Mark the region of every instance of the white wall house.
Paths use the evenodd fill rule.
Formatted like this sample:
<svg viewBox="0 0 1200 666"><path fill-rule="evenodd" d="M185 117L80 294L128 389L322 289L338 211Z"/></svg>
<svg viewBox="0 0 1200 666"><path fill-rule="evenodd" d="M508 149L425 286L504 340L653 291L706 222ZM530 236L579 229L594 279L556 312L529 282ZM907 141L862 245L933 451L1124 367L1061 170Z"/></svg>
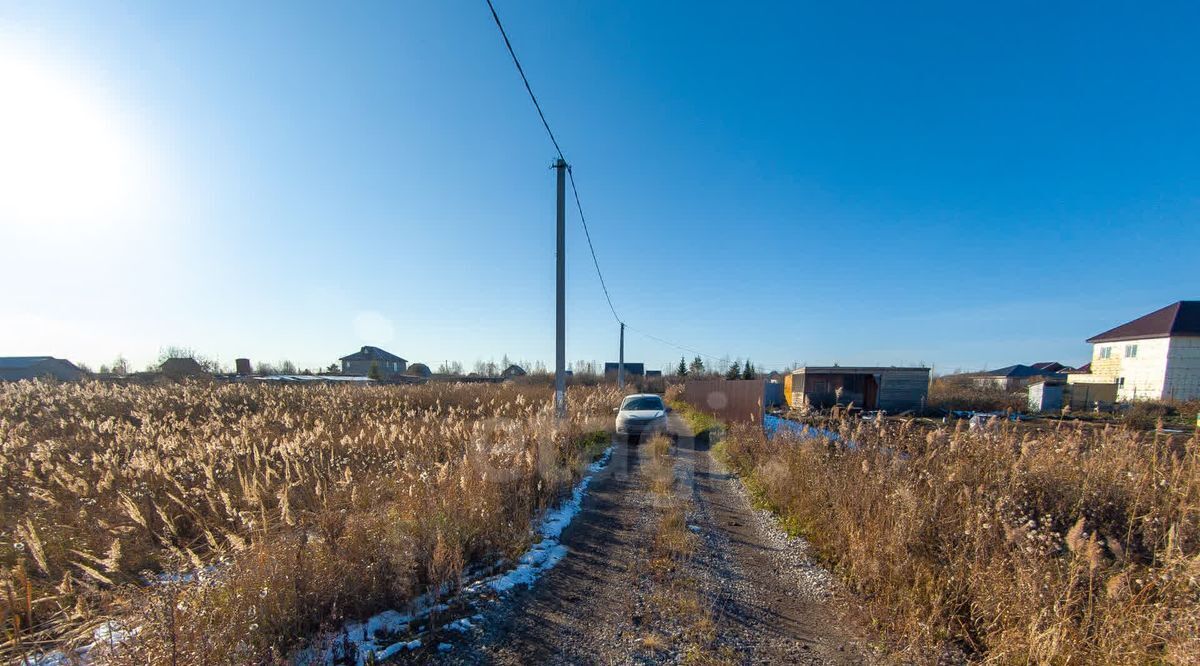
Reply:
<svg viewBox="0 0 1200 666"><path fill-rule="evenodd" d="M1180 301L1088 339L1093 346L1091 374L1112 377L1117 383L1118 400L1155 399L1187 400L1200 398L1200 301Z"/></svg>

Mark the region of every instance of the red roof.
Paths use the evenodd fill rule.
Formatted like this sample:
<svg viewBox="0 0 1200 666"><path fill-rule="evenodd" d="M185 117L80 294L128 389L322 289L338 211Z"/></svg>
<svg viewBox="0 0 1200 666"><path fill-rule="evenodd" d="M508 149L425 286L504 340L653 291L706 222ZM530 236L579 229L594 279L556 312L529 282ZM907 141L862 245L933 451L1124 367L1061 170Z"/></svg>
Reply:
<svg viewBox="0 0 1200 666"><path fill-rule="evenodd" d="M1091 343L1180 336L1200 336L1200 301L1179 301L1156 311L1090 338L1086 342Z"/></svg>

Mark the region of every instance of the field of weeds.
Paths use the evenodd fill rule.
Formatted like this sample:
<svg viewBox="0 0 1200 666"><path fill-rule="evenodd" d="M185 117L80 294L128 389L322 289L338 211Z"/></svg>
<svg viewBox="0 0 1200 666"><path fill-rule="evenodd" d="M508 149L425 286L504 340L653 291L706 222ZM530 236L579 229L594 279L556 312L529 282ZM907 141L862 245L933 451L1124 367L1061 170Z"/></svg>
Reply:
<svg viewBox="0 0 1200 666"><path fill-rule="evenodd" d="M91 660L104 663L270 663L284 660L314 635L386 608L401 608L419 595L460 585L464 568L517 554L529 546L531 520L559 499L608 440L594 433L607 426L620 395L611 387L571 388L571 422L559 427L552 417L551 395L542 388L505 385L348 386L267 386L243 383L148 386L24 382L0 386L0 661L20 660L48 650L92 643L98 626L113 626L132 632L117 649L93 648Z"/></svg>
<svg viewBox="0 0 1200 666"><path fill-rule="evenodd" d="M952 644L972 658L994 663L1195 664L1200 656L1200 439L1168 438L1121 427L1089 428L1067 426L1043 432L1021 431L1006 423L974 431L957 424L932 431L884 422L845 421L836 439L800 439L786 435L767 441L757 429L735 428L722 446L724 455L742 474L759 500L780 513L788 527L805 535L863 601L875 627L888 636L908 639L920 662L933 657L923 650Z"/></svg>

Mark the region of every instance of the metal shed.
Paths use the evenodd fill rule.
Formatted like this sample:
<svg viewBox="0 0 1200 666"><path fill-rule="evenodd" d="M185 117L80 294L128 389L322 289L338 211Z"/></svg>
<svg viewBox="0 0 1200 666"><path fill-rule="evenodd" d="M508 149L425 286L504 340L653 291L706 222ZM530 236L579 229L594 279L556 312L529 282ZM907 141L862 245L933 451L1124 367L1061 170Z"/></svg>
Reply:
<svg viewBox="0 0 1200 666"><path fill-rule="evenodd" d="M879 409L893 411L922 409L927 399L931 369L923 367L832 367L804 367L794 371L785 381L785 392L791 406L802 409L831 407L836 404L858 406L865 410Z"/></svg>
<svg viewBox="0 0 1200 666"><path fill-rule="evenodd" d="M1066 392L1065 383L1060 380L1046 380L1031 384L1028 389L1028 408L1034 412L1057 411L1062 409Z"/></svg>

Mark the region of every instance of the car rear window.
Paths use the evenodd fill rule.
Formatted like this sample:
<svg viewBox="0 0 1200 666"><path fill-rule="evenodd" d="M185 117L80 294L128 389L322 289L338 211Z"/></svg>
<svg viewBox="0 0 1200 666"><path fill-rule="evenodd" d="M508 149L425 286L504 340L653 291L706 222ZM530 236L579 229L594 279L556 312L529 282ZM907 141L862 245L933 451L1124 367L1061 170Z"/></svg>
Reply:
<svg viewBox="0 0 1200 666"><path fill-rule="evenodd" d="M647 396L643 397L638 397L627 399L621 409L630 411L639 410L663 410L663 404L660 398L653 396Z"/></svg>

